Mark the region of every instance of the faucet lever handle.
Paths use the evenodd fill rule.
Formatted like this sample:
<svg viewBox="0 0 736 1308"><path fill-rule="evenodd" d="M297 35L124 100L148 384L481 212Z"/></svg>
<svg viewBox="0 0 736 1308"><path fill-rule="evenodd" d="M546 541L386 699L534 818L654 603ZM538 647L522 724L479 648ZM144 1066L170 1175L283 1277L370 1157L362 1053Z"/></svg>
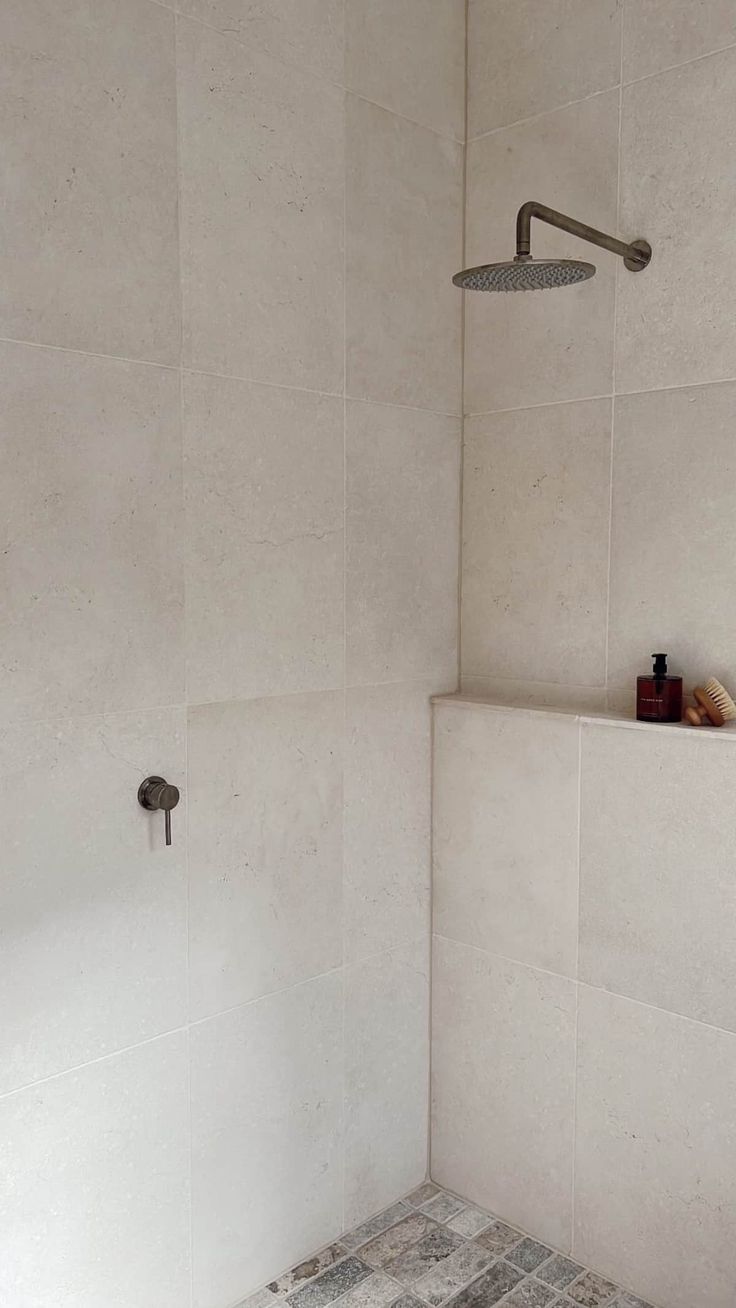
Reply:
<svg viewBox="0 0 736 1308"><path fill-rule="evenodd" d="M159 776L150 776L141 783L138 792L138 801L141 806L148 811L163 811L165 816L165 842L167 846L171 846L171 811L178 805L180 798L179 788Z"/></svg>

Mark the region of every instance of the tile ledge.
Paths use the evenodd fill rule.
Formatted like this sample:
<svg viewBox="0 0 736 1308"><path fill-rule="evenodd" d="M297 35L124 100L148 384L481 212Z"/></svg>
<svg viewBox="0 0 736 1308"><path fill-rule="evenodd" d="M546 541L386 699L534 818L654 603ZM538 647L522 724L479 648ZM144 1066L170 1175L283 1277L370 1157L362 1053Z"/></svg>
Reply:
<svg viewBox="0 0 736 1308"><path fill-rule="evenodd" d="M620 712L600 710L596 712L582 711L574 707L536 706L521 704L498 703L483 696L460 692L430 696L433 706L457 707L463 709L479 709L497 713L527 716L539 716L578 721L585 724L600 725L620 728L691 735L695 738L714 739L736 742L736 723L719 728L709 727L694 728L685 723L651 723L638 721Z"/></svg>

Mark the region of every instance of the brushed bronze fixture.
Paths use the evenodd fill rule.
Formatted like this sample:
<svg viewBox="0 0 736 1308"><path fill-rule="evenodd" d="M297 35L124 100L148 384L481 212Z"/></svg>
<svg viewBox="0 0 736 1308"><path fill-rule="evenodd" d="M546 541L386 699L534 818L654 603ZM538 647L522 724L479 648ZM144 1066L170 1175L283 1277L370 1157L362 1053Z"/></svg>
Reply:
<svg viewBox="0 0 736 1308"><path fill-rule="evenodd" d="M159 776L149 776L140 785L137 796L139 804L148 811L163 811L165 815L165 842L167 846L171 846L171 811L178 805L180 798L180 793L177 787Z"/></svg>

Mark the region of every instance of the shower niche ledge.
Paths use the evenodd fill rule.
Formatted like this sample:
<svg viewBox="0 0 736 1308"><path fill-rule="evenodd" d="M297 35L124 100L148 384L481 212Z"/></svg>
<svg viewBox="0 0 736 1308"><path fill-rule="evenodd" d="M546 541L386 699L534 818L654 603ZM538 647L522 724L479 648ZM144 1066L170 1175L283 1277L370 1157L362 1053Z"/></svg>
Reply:
<svg viewBox="0 0 736 1308"><path fill-rule="evenodd" d="M479 694L460 691L453 693L432 696L432 704L437 707L456 708L460 710L474 710L518 717L573 720L585 724L597 724L649 732L685 734L697 738L715 739L736 744L736 723L727 723L719 728L708 726L694 727L687 723L652 723L636 720L632 715L612 710L594 710L577 708L573 706L547 706L499 702Z"/></svg>

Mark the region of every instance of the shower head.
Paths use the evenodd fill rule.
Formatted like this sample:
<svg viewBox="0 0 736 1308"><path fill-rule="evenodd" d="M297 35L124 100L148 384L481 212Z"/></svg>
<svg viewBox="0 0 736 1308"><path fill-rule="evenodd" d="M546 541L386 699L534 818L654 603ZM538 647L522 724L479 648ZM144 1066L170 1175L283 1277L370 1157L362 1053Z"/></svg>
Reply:
<svg viewBox="0 0 736 1308"><path fill-rule="evenodd" d="M464 270L453 277L454 284L462 289L482 291L521 291L554 288L574 284L594 276L596 270L594 265L586 262L564 259L533 259L529 256L518 256L513 261L490 264Z"/></svg>
<svg viewBox="0 0 736 1308"><path fill-rule="evenodd" d="M482 291L518 291L544 289L572 285L594 276L596 267L588 262L566 259L533 259L530 250L531 218L537 218L557 228L619 255L629 270L638 271L646 267L651 257L651 246L642 239L627 244L537 202L530 201L521 206L517 216L517 250L515 258L511 261L483 265L461 271L453 277L454 284L462 289Z"/></svg>

